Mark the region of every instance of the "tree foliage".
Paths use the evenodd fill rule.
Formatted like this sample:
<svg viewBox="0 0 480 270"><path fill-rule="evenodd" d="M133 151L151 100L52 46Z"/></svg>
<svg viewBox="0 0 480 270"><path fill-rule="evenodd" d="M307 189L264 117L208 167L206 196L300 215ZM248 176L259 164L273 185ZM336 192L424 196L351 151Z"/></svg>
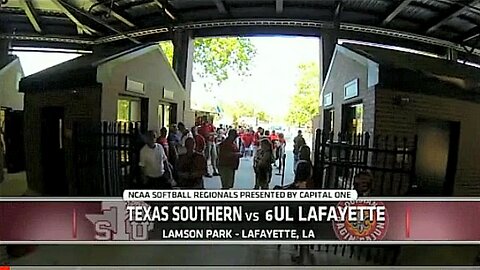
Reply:
<svg viewBox="0 0 480 270"><path fill-rule="evenodd" d="M194 40L194 53L193 58L194 74L200 78L212 80L218 85L229 78L229 73L233 72L241 76L250 76L250 65L256 53L256 49L250 39L242 37L216 37L214 38L198 38ZM160 42L160 46L171 63L173 62L173 45L171 41Z"/></svg>
<svg viewBox="0 0 480 270"><path fill-rule="evenodd" d="M272 118L267 112L258 110L255 106L255 104L241 101L236 101L238 102L223 104L221 105L227 115L231 116L233 120L234 124L238 124L241 117L256 117L260 121L268 121Z"/></svg>
<svg viewBox="0 0 480 270"><path fill-rule="evenodd" d="M261 112L256 113L256 117L257 117L259 121L266 122L272 121L271 120L272 117L270 115L263 111L259 111Z"/></svg>
<svg viewBox="0 0 480 270"><path fill-rule="evenodd" d="M161 48L168 60L171 66L173 66L173 53L174 49L173 44L171 41L163 41L159 43L159 44Z"/></svg>
<svg viewBox="0 0 480 270"><path fill-rule="evenodd" d="M288 114L286 121L290 124L297 126L305 126L309 124L313 117L319 113L319 98L320 94L319 81L319 67L317 63L311 62L299 65L300 76L296 85L296 91L292 97Z"/></svg>

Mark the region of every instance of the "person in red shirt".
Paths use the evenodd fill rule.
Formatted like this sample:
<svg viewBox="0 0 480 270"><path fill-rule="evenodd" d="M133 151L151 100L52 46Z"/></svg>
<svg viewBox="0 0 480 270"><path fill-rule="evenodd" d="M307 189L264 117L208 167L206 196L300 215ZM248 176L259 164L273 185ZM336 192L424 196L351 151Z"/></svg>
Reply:
<svg viewBox="0 0 480 270"><path fill-rule="evenodd" d="M198 133L198 127L192 127L191 131L195 141L195 151L202 154L203 155L205 151L206 145L206 143L204 137Z"/></svg>
<svg viewBox="0 0 480 270"><path fill-rule="evenodd" d="M244 134L244 130L242 126L239 126L237 130L238 137L235 142L239 148L242 155L242 157L244 157L245 151L245 149L242 138Z"/></svg>
<svg viewBox="0 0 480 270"><path fill-rule="evenodd" d="M254 139L254 135L253 131L249 129L243 134L242 138L242 142L245 148L245 154L248 156L253 156L252 150L252 144Z"/></svg>
<svg viewBox="0 0 480 270"><path fill-rule="evenodd" d="M160 130L160 135L157 139L156 142L161 145L163 146L165 153L169 154L169 146L167 138L167 129L164 127L163 126Z"/></svg>
<svg viewBox="0 0 480 270"><path fill-rule="evenodd" d="M238 136L237 131L234 129L229 130L227 138L219 145L219 168L220 176L222 184L222 189L229 189L233 188L235 179L235 173L239 166L241 154L235 142L235 141Z"/></svg>
<svg viewBox="0 0 480 270"><path fill-rule="evenodd" d="M269 136L270 141L274 142L273 143L279 139L277 134L276 134L275 130L272 130L270 135Z"/></svg>
<svg viewBox="0 0 480 270"><path fill-rule="evenodd" d="M278 155L279 139L278 135L277 135L275 130L272 130L268 137L268 138L272 144L274 158L275 162L279 157ZM276 162L274 165L276 166Z"/></svg>
<svg viewBox="0 0 480 270"><path fill-rule="evenodd" d="M204 152L205 157L207 161L207 163L210 158L210 163L212 166L213 172L213 176L219 176L218 170L217 167L217 151L215 141L216 129L212 123L211 123L206 119L204 119L199 133L204 137L206 144L206 146ZM212 177L212 175L207 171L206 177Z"/></svg>

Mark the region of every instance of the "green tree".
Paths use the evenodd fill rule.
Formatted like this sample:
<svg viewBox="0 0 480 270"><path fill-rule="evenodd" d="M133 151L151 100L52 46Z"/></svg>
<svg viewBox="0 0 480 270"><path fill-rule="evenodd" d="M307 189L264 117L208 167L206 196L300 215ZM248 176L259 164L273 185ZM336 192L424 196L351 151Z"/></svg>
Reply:
<svg viewBox="0 0 480 270"><path fill-rule="evenodd" d="M292 97L287 118L286 121L290 124L297 126L305 126L310 123L312 118L319 113L319 74L319 67L317 63L311 62L299 65L300 76L296 85L296 91Z"/></svg>
<svg viewBox="0 0 480 270"><path fill-rule="evenodd" d="M173 44L171 41L163 41L159 43L159 44L161 48L168 60L171 66L173 66L173 53L174 49Z"/></svg>
<svg viewBox="0 0 480 270"><path fill-rule="evenodd" d="M230 103L222 104L221 106L226 114L232 117L233 119L234 124L238 124L239 121L241 117L253 117L254 115L255 108L254 108L253 104L241 101L237 101L234 103Z"/></svg>
<svg viewBox="0 0 480 270"><path fill-rule="evenodd" d="M216 37L214 38L198 38L194 40L194 51L193 60L194 72L198 77L215 81L218 85L229 78L229 73L233 72L242 76L250 76L250 65L256 54L255 47L249 38L239 37ZM173 45L171 41L164 41L159 44L172 65L173 59Z"/></svg>
<svg viewBox="0 0 480 270"><path fill-rule="evenodd" d="M264 111L260 111L257 109L255 104L247 102L242 101L238 101L234 103L220 104L226 114L232 117L234 124L238 124L241 117L256 117L260 121L269 122L273 117Z"/></svg>
<svg viewBox="0 0 480 270"><path fill-rule="evenodd" d="M265 112L264 111L260 111L256 113L256 117L257 117L259 121L265 122L269 122L270 121L272 117Z"/></svg>

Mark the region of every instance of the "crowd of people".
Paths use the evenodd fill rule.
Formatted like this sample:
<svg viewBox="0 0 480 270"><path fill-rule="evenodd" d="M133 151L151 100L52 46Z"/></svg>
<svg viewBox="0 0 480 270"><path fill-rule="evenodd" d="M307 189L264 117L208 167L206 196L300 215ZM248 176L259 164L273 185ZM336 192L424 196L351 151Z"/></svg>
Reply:
<svg viewBox="0 0 480 270"><path fill-rule="evenodd" d="M285 160L286 139L284 133L278 133L274 130L270 131L260 127L255 131L250 127L237 127L220 125L216 127L209 120L203 119L199 124L191 128L187 128L183 123L171 124L168 130L164 127L157 132L151 130L144 135L145 144L140 151L139 163L142 177L138 184L141 188L156 189L167 189L173 187L195 189L204 189L204 178L210 178L214 176L220 176L222 189L230 189L234 187L236 171L239 169L241 157L252 158L253 162L253 170L255 174L255 189L268 189L273 175L273 167L278 168L280 172L284 166ZM302 167L304 163L311 165L309 149L300 130L293 141L294 147L294 171L296 176L298 166Z"/></svg>

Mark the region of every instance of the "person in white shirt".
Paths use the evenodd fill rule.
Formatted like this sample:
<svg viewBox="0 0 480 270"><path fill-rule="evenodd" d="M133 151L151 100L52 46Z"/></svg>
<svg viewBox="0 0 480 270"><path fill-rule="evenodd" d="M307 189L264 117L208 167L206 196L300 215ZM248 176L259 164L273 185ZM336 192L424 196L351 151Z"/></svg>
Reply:
<svg viewBox="0 0 480 270"><path fill-rule="evenodd" d="M164 165L167 160L167 156L164 151L163 147L159 144L155 142L155 131L148 131L145 137L145 145L140 151L140 160L139 165L142 170L143 181L145 186L150 189L165 189L172 188L165 174L165 167Z"/></svg>
<svg viewBox="0 0 480 270"><path fill-rule="evenodd" d="M182 122L179 122L177 126L178 126L179 131L181 134L181 136L179 145L177 145L177 149L178 155L182 155L187 153L187 149L185 145L186 139L189 138L194 138L192 133L188 130Z"/></svg>

